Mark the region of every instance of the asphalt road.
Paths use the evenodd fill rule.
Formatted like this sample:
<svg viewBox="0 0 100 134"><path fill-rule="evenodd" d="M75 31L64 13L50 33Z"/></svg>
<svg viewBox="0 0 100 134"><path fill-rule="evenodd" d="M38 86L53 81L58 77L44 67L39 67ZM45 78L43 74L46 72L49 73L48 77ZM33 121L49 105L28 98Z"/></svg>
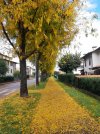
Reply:
<svg viewBox="0 0 100 134"><path fill-rule="evenodd" d="M9 83L1 85L0 86L0 98L4 97L10 94L11 93L15 92L15 91L19 90L20 86L20 82L15 82L13 83ZM27 81L28 85L29 86L35 83L35 79L31 79Z"/></svg>

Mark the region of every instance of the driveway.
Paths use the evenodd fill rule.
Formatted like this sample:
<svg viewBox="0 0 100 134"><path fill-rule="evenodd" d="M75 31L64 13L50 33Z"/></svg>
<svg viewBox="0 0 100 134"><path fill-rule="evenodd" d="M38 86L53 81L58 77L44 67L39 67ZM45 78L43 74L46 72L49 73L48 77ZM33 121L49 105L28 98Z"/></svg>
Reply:
<svg viewBox="0 0 100 134"><path fill-rule="evenodd" d="M20 86L20 82L16 82L12 83L8 83L3 85L0 85L0 98L3 97L4 97L10 94L11 93L15 92L15 91L19 90ZM29 79L31 80L27 80L28 86L30 86L35 83L35 79Z"/></svg>

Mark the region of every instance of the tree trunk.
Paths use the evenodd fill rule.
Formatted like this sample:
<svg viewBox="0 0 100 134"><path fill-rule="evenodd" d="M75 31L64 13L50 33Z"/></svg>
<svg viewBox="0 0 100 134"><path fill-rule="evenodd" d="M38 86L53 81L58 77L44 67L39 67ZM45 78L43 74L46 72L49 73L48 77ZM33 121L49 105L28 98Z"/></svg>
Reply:
<svg viewBox="0 0 100 134"><path fill-rule="evenodd" d="M26 60L24 59L22 60L20 60L20 77L21 81L20 86L20 96L23 97L27 97L28 95L27 83L27 79L26 66Z"/></svg>
<svg viewBox="0 0 100 134"><path fill-rule="evenodd" d="M39 86L39 62L38 57L38 53L36 53L35 63L36 69L35 77L36 79L36 84L35 82L36 86Z"/></svg>
<svg viewBox="0 0 100 134"><path fill-rule="evenodd" d="M41 74L41 82L42 82L46 81L47 77L47 73L44 71L42 71Z"/></svg>

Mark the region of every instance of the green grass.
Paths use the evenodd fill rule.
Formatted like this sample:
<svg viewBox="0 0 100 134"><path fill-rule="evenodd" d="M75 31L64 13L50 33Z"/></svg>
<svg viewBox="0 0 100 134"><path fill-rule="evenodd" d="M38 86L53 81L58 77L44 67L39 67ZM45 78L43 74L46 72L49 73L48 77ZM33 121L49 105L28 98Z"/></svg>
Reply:
<svg viewBox="0 0 100 134"><path fill-rule="evenodd" d="M82 106L83 106L91 112L93 116L98 118L99 116L100 118L100 101L97 99L85 93L81 92L81 91L76 89L73 87L68 86L60 82L58 82L62 87L69 95L75 99L75 101L76 101Z"/></svg>
<svg viewBox="0 0 100 134"><path fill-rule="evenodd" d="M19 94L17 93L14 95L12 95L6 98L7 99L0 100L1 101L0 104L0 134L30 134L31 132L31 127L30 127L33 117L34 119L35 111L35 107L36 107L41 96L41 94L39 93L35 93L37 92L33 90L44 89L47 82L47 81L44 82L40 82L39 86L35 88L35 86L33 85L28 88L29 93L29 97L25 98L19 97Z"/></svg>
<svg viewBox="0 0 100 134"><path fill-rule="evenodd" d="M19 97L19 94L18 93L14 95L12 95L5 99L1 100L0 105L0 134L23 134L21 133L26 134L30 134L31 128L32 127L28 127L31 125L32 118L33 120L35 113L35 107L36 107L41 96L39 93L34 93L34 92L33 88L29 88L29 97L27 98L23 98Z"/></svg>
<svg viewBox="0 0 100 134"><path fill-rule="evenodd" d="M40 81L39 86L35 87L35 89L44 89L46 85L47 81L47 80L43 82L41 82Z"/></svg>

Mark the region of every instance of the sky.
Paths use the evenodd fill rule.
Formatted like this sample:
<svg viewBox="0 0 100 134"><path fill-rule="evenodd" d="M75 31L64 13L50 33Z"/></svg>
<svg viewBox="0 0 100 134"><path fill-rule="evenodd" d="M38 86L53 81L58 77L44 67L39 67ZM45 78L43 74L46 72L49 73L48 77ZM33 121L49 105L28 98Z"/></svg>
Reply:
<svg viewBox="0 0 100 134"><path fill-rule="evenodd" d="M93 8L90 10L98 13L100 13L100 0L92 0L90 1L94 8Z"/></svg>
<svg viewBox="0 0 100 134"><path fill-rule="evenodd" d="M93 50L93 48L91 47L95 46L100 47L100 0L86 0L86 1L83 8L82 9L79 14L77 18L77 24L79 28L79 32L72 42L71 43L70 47L66 48L68 49L63 49L62 53L60 54L62 55L67 52L69 52L73 53L77 52L81 53L81 57L82 56L87 53ZM96 30L94 34L90 34L91 28L95 29ZM98 19L92 19L94 15L97 15L98 17ZM87 30L88 35L86 38L86 32L85 34L86 28ZM90 27L88 28L86 27Z"/></svg>

